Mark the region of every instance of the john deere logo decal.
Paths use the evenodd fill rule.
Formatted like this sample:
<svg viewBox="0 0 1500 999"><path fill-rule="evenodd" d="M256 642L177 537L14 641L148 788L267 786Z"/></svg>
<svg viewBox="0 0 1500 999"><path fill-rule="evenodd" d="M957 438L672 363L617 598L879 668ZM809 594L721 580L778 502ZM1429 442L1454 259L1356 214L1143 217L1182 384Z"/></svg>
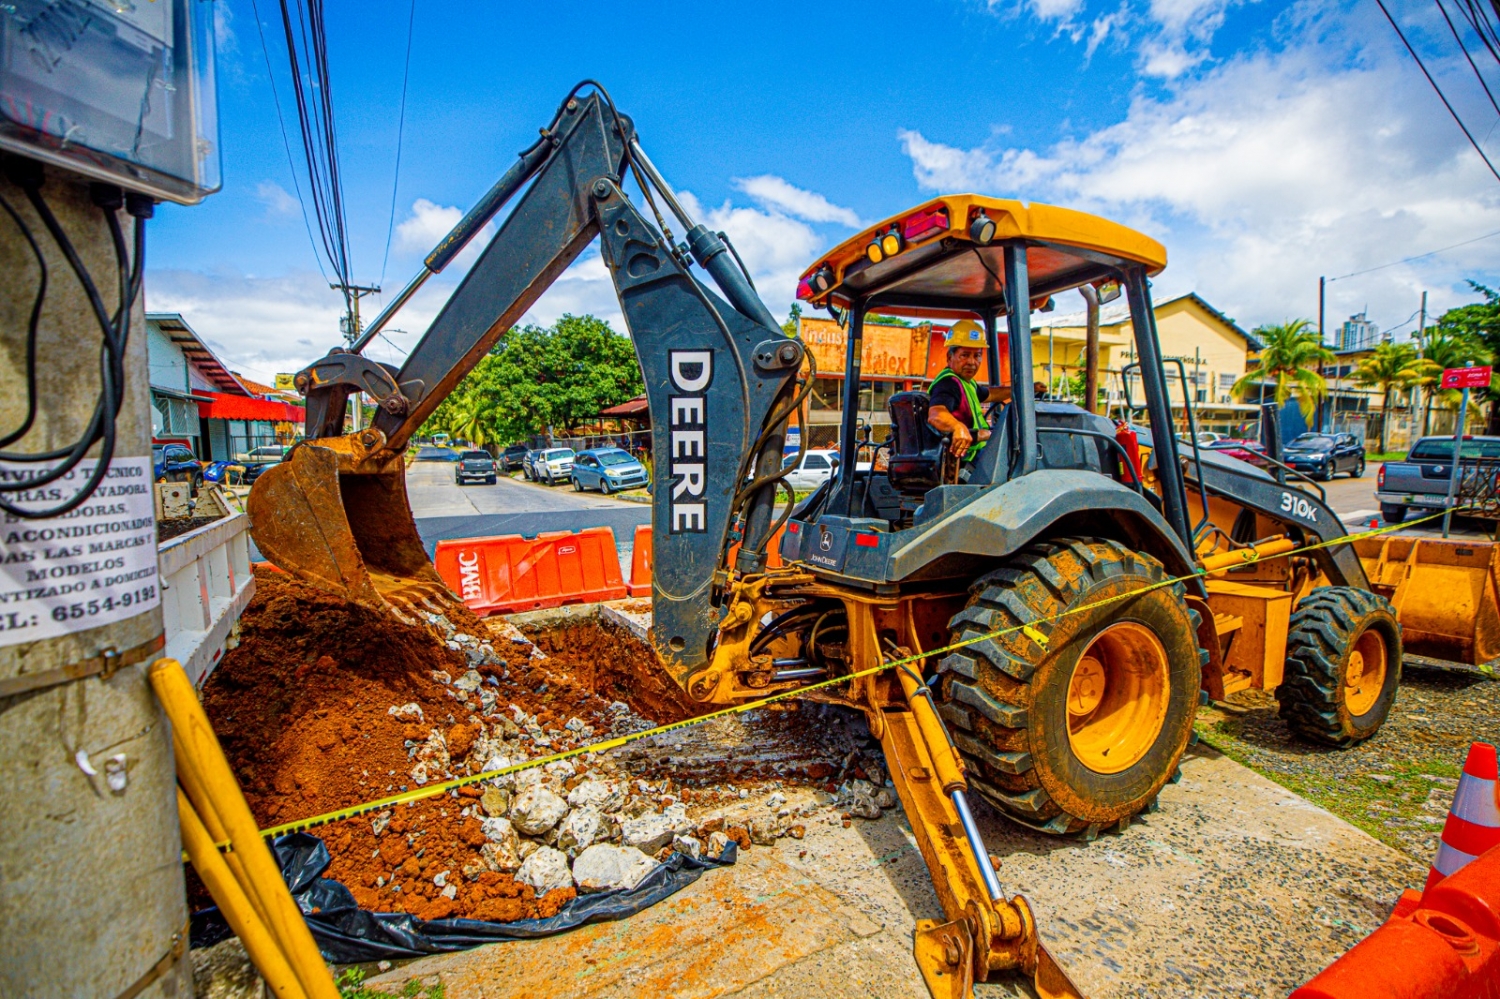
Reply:
<svg viewBox="0 0 1500 999"><path fill-rule="evenodd" d="M819 545L821 550L826 553L830 551L833 543L833 537L831 533L825 530L821 534Z"/></svg>

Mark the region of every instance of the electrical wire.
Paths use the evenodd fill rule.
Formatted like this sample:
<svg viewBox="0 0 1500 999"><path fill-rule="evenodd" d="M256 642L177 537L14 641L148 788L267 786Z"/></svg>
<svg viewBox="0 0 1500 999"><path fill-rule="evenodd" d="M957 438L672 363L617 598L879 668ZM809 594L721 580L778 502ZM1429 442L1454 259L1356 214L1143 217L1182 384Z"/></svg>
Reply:
<svg viewBox="0 0 1500 999"><path fill-rule="evenodd" d="M404 120L408 89L414 22L415 0L410 0L406 50L404 65L402 94L398 119L398 133L387 236L382 263L380 284L384 283L392 240L400 171L404 130Z"/></svg>
<svg viewBox="0 0 1500 999"><path fill-rule="evenodd" d="M36 375L36 362L39 320L46 297L48 278L48 270L45 258L39 247L29 226L5 197L0 194L0 206L9 216L20 231L33 254L39 269L36 294L28 320L25 358L27 411L21 423L15 430L0 437L0 448L6 447L22 437L29 431L34 422L37 410Z"/></svg>
<svg viewBox="0 0 1500 999"><path fill-rule="evenodd" d="M1326 284L1351 277L1359 276L1446 252L1500 235L1500 229L1480 236L1428 252L1394 261L1374 267L1326 279Z"/></svg>
<svg viewBox="0 0 1500 999"><path fill-rule="evenodd" d="M1441 0L1434 0L1461 51L1464 55L1481 87L1498 115L1500 115L1500 106L1468 50L1466 45Z"/></svg>
<svg viewBox="0 0 1500 999"><path fill-rule="evenodd" d="M1490 160L1439 86L1386 7L1383 0L1376 0L1377 4L1428 81L1466 137L1492 174L1500 182L1500 172Z"/></svg>
<svg viewBox="0 0 1500 999"><path fill-rule="evenodd" d="M311 222L308 216L306 203L302 196L295 163L286 129L284 116L275 79L275 75L270 62L269 53L256 0L251 0L253 13L261 43L262 50L284 147L286 153L294 189L315 262L326 282L328 276L317 250L317 240L313 235Z"/></svg>
<svg viewBox="0 0 1500 999"><path fill-rule="evenodd" d="M100 448L90 475L68 500L42 510L24 508L0 498L0 510L18 518L43 519L64 515L88 500L110 468L116 443L116 423L124 398L124 359L133 307L140 291L143 272L145 219L151 214L151 200L133 195L127 200L116 186L100 184L91 185L92 201L102 212L115 251L119 304L112 314L106 307L96 282L41 192L42 172L32 164L11 162L11 179L20 187L77 278L102 333L100 353L100 391L87 426L73 445L44 452L0 451L0 461L31 464L57 462L54 467L22 480L0 483L0 494L17 494L39 489L72 473L96 443ZM44 265L28 330L27 431L33 423L36 406L35 345L39 317L46 290L46 270ZM34 234L23 217L6 200L4 207L42 262ZM133 261L117 214L122 205L135 217ZM10 444L25 433L10 433L3 439Z"/></svg>
<svg viewBox="0 0 1500 999"><path fill-rule="evenodd" d="M331 79L327 55L327 39L323 0L279 0L304 156L308 171L309 189L322 246L345 299L346 311L353 310L352 270L346 214L344 204Z"/></svg>

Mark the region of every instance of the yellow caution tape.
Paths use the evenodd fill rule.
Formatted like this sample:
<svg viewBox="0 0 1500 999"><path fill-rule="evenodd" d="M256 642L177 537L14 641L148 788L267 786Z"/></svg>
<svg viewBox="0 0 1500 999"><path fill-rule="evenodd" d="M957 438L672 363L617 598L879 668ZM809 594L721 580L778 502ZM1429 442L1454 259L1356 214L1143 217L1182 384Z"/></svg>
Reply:
<svg viewBox="0 0 1500 999"><path fill-rule="evenodd" d="M1190 573L1165 579L1153 584L982 635L974 636L924 653L887 661L877 666L682 720L480 773L420 787L369 802L270 827L261 831L262 837L274 838L442 795L452 790L584 755L612 750L641 740L704 723L710 720L748 711L876 674L885 670L942 655L987 640L1021 632L1045 649L1048 640L1035 625L1082 613L1168 587L1205 574L1201 568ZM1373 537L1443 516L1441 511L1411 521L1352 534L1257 559L1267 561Z"/></svg>

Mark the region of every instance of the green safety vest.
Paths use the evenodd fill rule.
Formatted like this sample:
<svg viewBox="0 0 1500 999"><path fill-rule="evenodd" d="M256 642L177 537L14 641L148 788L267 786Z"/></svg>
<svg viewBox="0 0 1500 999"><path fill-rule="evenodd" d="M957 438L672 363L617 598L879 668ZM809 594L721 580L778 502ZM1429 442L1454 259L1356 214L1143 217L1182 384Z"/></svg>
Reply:
<svg viewBox="0 0 1500 999"><path fill-rule="evenodd" d="M946 366L933 380L929 389L945 378L952 377L959 382L970 412L975 441L965 453L963 461L972 461L985 443L978 440L978 431L990 429L983 413L983 406L974 382L958 375Z"/></svg>

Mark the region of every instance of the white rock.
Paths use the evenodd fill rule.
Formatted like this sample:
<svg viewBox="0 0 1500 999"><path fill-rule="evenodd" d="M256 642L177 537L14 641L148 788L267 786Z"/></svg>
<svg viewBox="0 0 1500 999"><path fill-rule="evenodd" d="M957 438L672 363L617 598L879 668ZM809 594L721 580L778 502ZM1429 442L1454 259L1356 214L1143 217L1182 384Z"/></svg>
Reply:
<svg viewBox="0 0 1500 999"><path fill-rule="evenodd" d="M553 890L572 887L574 882L566 857L562 852L550 847L542 846L525 859L515 876L516 880L534 888L539 897Z"/></svg>
<svg viewBox="0 0 1500 999"><path fill-rule="evenodd" d="M481 829L488 840L492 842L505 843L513 843L517 838L517 834L512 824L508 819L503 817L494 816L481 819Z"/></svg>
<svg viewBox="0 0 1500 999"><path fill-rule="evenodd" d="M604 813L617 812L625 806L625 792L614 782L598 780L587 780L577 785L568 795L567 800L573 808L591 806Z"/></svg>
<svg viewBox="0 0 1500 999"><path fill-rule="evenodd" d="M399 706L393 706L388 709L388 714L399 719L419 721L426 721L422 707L413 701Z"/></svg>
<svg viewBox="0 0 1500 999"><path fill-rule="evenodd" d="M424 785L429 779L429 775L426 763L418 763L412 770L410 775L412 782L419 786Z"/></svg>
<svg viewBox="0 0 1500 999"><path fill-rule="evenodd" d="M551 829L568 814L568 805L563 799L544 787L534 785L521 792L511 803L510 820L518 832L524 835L537 836Z"/></svg>
<svg viewBox="0 0 1500 999"><path fill-rule="evenodd" d="M672 845L675 852L697 859L701 858L704 848L703 842L696 837L688 835L679 835L674 837Z"/></svg>
<svg viewBox="0 0 1500 999"><path fill-rule="evenodd" d="M557 848L564 851L571 857L576 857L578 853L600 839L605 827L604 820L598 811L589 805L573 809L562 821L558 827Z"/></svg>
<svg viewBox="0 0 1500 999"><path fill-rule="evenodd" d="M721 857L727 845L732 842L723 831L715 831L710 834L707 846L707 856L712 859L717 859Z"/></svg>
<svg viewBox="0 0 1500 999"><path fill-rule="evenodd" d="M680 803L676 803L667 807L663 811L663 816L673 829L674 834L684 835L692 832L696 825L687 816L686 806Z"/></svg>
<svg viewBox="0 0 1500 999"><path fill-rule="evenodd" d="M523 861L544 845L534 840L528 839L520 839L519 856Z"/></svg>
<svg viewBox="0 0 1500 999"><path fill-rule="evenodd" d="M778 791L774 793L766 799L765 806L770 810L774 811L780 808L785 804L786 798L784 794Z"/></svg>
<svg viewBox="0 0 1500 999"><path fill-rule="evenodd" d="M450 685L452 682L452 676L445 671L439 670L435 670L430 673L434 680L445 685ZM450 642L449 644L456 649Z"/></svg>
<svg viewBox="0 0 1500 999"><path fill-rule="evenodd" d="M568 760L559 760L546 764L543 768L548 774L565 779L572 776L576 773L576 764L570 759Z"/></svg>
<svg viewBox="0 0 1500 999"><path fill-rule="evenodd" d="M450 884L445 887L441 893L445 897L450 899L455 899L457 894L457 886Z"/></svg>
<svg viewBox="0 0 1500 999"><path fill-rule="evenodd" d="M433 877L433 884L438 887L444 887L447 883L447 879L450 872L449 870L444 870Z"/></svg>
<svg viewBox="0 0 1500 999"><path fill-rule="evenodd" d="M590 893L633 888L660 864L633 846L618 847L606 844L595 844L584 850L573 864L573 876L581 893Z"/></svg>
<svg viewBox="0 0 1500 999"><path fill-rule="evenodd" d="M624 820L621 824L622 839L625 846L634 847L647 853L654 853L672 841L674 834L672 823L664 815L647 812L636 818Z"/></svg>
<svg viewBox="0 0 1500 999"><path fill-rule="evenodd" d="M876 791L874 798L877 805L883 809L888 809L894 807L897 803L897 798L894 792L890 789L882 787Z"/></svg>
<svg viewBox="0 0 1500 999"><path fill-rule="evenodd" d="M481 848L480 854L483 862L488 869L503 873L513 873L521 866L522 858L520 848L521 840L514 843L488 842Z"/></svg>
<svg viewBox="0 0 1500 999"><path fill-rule="evenodd" d="M457 689L464 692L470 693L480 688L483 682L483 677L477 671L470 669L464 675L457 680L453 682L453 686Z"/></svg>

